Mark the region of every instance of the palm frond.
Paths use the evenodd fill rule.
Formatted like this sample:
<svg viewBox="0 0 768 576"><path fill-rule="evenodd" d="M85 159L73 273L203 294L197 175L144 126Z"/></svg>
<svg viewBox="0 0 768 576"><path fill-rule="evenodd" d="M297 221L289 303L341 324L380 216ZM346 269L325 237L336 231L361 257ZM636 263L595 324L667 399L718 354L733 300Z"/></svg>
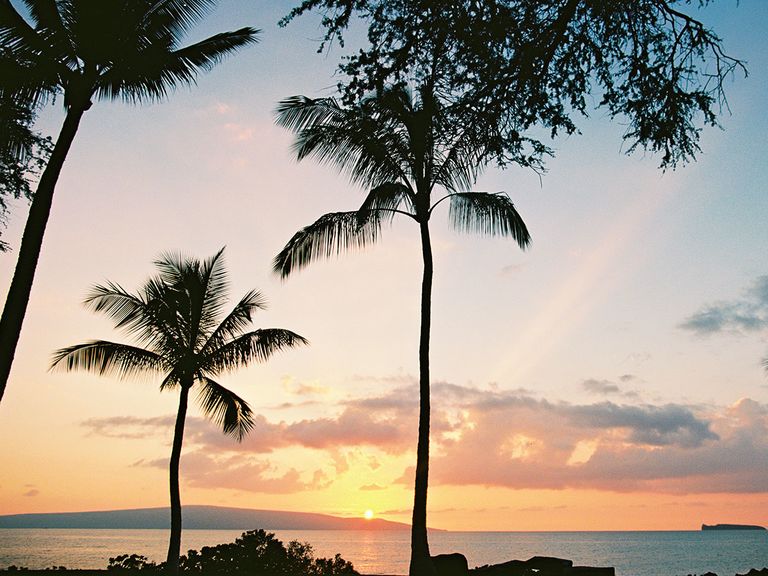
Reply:
<svg viewBox="0 0 768 576"><path fill-rule="evenodd" d="M277 107L277 123L293 131L296 135L293 147L299 161L311 156L321 163L334 165L347 174L352 182L373 187L389 181L407 181L409 173L409 161L406 132L403 125L384 115L369 114L362 108L341 108L334 99L311 99L301 96L295 96L282 101Z"/></svg>
<svg viewBox="0 0 768 576"><path fill-rule="evenodd" d="M169 35L176 40L209 13L215 4L215 0L155 0L150 10L146 11L143 18L142 27L151 30L162 28Z"/></svg>
<svg viewBox="0 0 768 576"><path fill-rule="evenodd" d="M170 313L166 324L174 325L185 348L196 350L201 347L215 328L226 301L229 284L223 257L224 247L214 255L203 261L180 254L165 253L155 263L160 271L157 292L164 291L168 294L157 299Z"/></svg>
<svg viewBox="0 0 768 576"><path fill-rule="evenodd" d="M8 103L12 106L31 111L35 111L44 104L55 94L59 91L59 75L57 67L51 67L24 60L21 56L15 56L0 49L0 97L4 107Z"/></svg>
<svg viewBox="0 0 768 576"><path fill-rule="evenodd" d="M260 292L251 290L247 293L227 316L221 322L213 332L200 350L200 354L204 354L219 347L227 340L237 337L242 333L243 329L250 325L253 311L266 308L266 301L263 297Z"/></svg>
<svg viewBox="0 0 768 576"><path fill-rule="evenodd" d="M157 319L147 301L138 296L131 294L119 285L111 282L102 285L95 285L84 301L85 305L96 312L104 313L114 320L117 328L124 329L126 333L136 336L142 341L147 342L157 341L158 331L162 331L163 325L155 320Z"/></svg>
<svg viewBox="0 0 768 576"><path fill-rule="evenodd" d="M373 188L369 193L358 211L361 217L365 218L370 212L381 212L381 218L385 220L390 219L395 216L395 210L401 210L401 206L404 206L407 213L413 216L415 194L405 185L400 183L394 183L388 182Z"/></svg>
<svg viewBox="0 0 768 576"><path fill-rule="evenodd" d="M175 355L183 355L189 347L188 337L189 331L188 326L189 300L185 293L178 286L168 283L161 275L147 280L141 291L141 299L147 304L143 319L147 328L145 332L139 334L146 335L145 341L150 342L153 346L166 351L174 350Z"/></svg>
<svg viewBox="0 0 768 576"><path fill-rule="evenodd" d="M0 46L14 55L46 52L48 48L44 40L13 6L10 0L0 0Z"/></svg>
<svg viewBox="0 0 768 576"><path fill-rule="evenodd" d="M273 262L273 271L283 278L287 277L295 269L300 269L320 258L326 258L352 248L362 248L376 241L382 221L373 213L362 219L359 211L328 213L310 225L297 232L275 258Z"/></svg>
<svg viewBox="0 0 768 576"><path fill-rule="evenodd" d="M441 157L437 161L433 174L433 183L441 186L450 191L466 190L471 188L487 164L488 152L486 144L478 135L472 125L462 128L457 136L441 150Z"/></svg>
<svg viewBox="0 0 768 576"><path fill-rule="evenodd" d="M93 372L102 375L114 374L120 377L128 377L148 371L163 371L168 367L164 359L154 352L128 345L99 340L95 340L60 349L54 353L50 369L61 367L68 371L80 369Z"/></svg>
<svg viewBox="0 0 768 576"><path fill-rule="evenodd" d="M322 125L332 121L341 122L344 116L344 110L335 98L326 98L312 99L302 95L295 95L279 102L275 110L276 124L293 132L298 133L307 128L318 125Z"/></svg>
<svg viewBox="0 0 768 576"><path fill-rule="evenodd" d="M30 73L39 76L42 70L48 78L55 71L59 83L63 83L65 77L71 69L76 69L80 65L75 44L75 31L72 27L71 18L66 17L72 10L72 1L40 0L24 0L34 27L29 25L21 16L12 24L17 33L13 43L8 43L0 39L0 44L7 48L13 46L12 50L20 61L29 64Z"/></svg>
<svg viewBox="0 0 768 576"><path fill-rule="evenodd" d="M109 282L104 285L96 285L92 287L91 291L84 301L85 305L96 312L103 312L115 320L117 327L121 328L135 320L136 316L142 312L146 304L142 299L129 293L118 284Z"/></svg>
<svg viewBox="0 0 768 576"><path fill-rule="evenodd" d="M242 335L226 343L202 357L200 361L200 370L207 374L216 374L223 371L229 371L241 366L245 366L252 362L263 362L275 353L283 349L309 344L305 338L289 330L274 328L256 330Z"/></svg>
<svg viewBox="0 0 768 576"><path fill-rule="evenodd" d="M198 336L194 347L198 349L203 346L211 334L216 328L225 305L229 290L229 283L227 271L225 267L224 246L214 255L202 263L201 274L203 281L204 290L200 310L200 318L196 329Z"/></svg>
<svg viewBox="0 0 768 576"><path fill-rule="evenodd" d="M204 414L221 427L224 433L233 437L240 442L254 426L253 414L247 402L229 390L208 377L204 377L199 380L201 385L199 390L198 399Z"/></svg>
<svg viewBox="0 0 768 576"><path fill-rule="evenodd" d="M169 91L179 85L191 85L195 83L199 71L206 71L211 69L228 55L241 47L257 42L258 30L246 27L235 31L220 33L192 45L176 50L169 50L168 46L158 43L150 44L143 49L126 54L99 78L96 90L98 97L106 99L115 99L120 97L129 102L151 101L163 99Z"/></svg>
<svg viewBox="0 0 768 576"><path fill-rule="evenodd" d="M522 218L517 211L509 197L504 193L465 192L452 194L450 198L449 217L452 225L459 231L470 232L494 236L510 236L516 240L521 249L525 249L530 242L530 235Z"/></svg>
<svg viewBox="0 0 768 576"><path fill-rule="evenodd" d="M168 372L161 382L160 387L160 391L164 391L173 389L181 384L181 375L179 370L175 367L169 372Z"/></svg>

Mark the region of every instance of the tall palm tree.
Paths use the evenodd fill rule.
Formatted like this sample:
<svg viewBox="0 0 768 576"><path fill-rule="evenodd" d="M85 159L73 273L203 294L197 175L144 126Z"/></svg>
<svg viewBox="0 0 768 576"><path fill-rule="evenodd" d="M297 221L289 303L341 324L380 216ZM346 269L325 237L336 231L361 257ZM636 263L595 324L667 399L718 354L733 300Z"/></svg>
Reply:
<svg viewBox="0 0 768 576"><path fill-rule="evenodd" d="M122 99L129 102L162 100L175 86L194 84L198 71L211 69L225 56L243 46L255 42L258 31L250 27L218 34L184 47L178 46L186 31L208 13L216 0L120 0L98 1L66 0L24 0L29 16L29 22L15 9L10 0L0 0L0 48L22 65L23 73L0 82L0 92L12 91L13 97L27 107L62 91L66 116L47 165L40 178L24 230L17 263L0 322L0 401L5 390L27 306L57 180L83 115L91 106L94 99Z"/></svg>
<svg viewBox="0 0 768 576"><path fill-rule="evenodd" d="M179 401L169 467L170 477L171 529L166 569L173 575L178 572L182 518L179 485L179 466L189 393L196 385L201 409L227 434L240 441L253 426L252 411L245 401L213 379L219 373L265 360L278 350L308 343L304 338L288 330L273 328L243 332L255 311L266 306L259 292L249 291L221 321L228 285L222 257L223 249L209 259L202 261L167 255L156 262L160 274L148 280L138 294L131 294L115 283L95 286L85 302L92 309L110 316L118 327L135 337L139 346L96 340L60 349L54 355L52 367L60 366L68 370L83 369L103 375L133 376L146 371L163 374L160 390L179 390Z"/></svg>
<svg viewBox="0 0 768 576"><path fill-rule="evenodd" d="M353 106L342 106L334 98L311 99L298 95L282 101L277 108L277 123L296 133L294 148L299 160L312 156L324 163L333 163L353 181L371 190L358 210L326 214L294 235L274 260L274 270L284 278L320 257L326 257L352 247L362 247L377 240L382 225L398 214L411 218L419 225L423 263L419 357L419 383L420 403L410 565L410 575L434 572L429 553L426 516L427 504L430 414L430 369L429 356L433 267L429 222L436 207L445 200L450 203L450 221L458 230L513 237L522 249L531 241L526 226L506 193L468 192L487 162L491 152L472 124L461 125L434 95L427 84L419 87L417 99L404 87L387 88ZM432 195L437 187L446 193L436 200Z"/></svg>

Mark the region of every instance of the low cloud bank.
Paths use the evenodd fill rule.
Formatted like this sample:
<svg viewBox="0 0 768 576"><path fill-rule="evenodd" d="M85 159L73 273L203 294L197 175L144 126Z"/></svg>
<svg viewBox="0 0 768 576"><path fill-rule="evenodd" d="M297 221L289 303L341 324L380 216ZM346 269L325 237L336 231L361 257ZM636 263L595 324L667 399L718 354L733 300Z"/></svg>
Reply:
<svg viewBox="0 0 768 576"><path fill-rule="evenodd" d="M433 405L431 479L432 484L477 485L538 489L579 488L625 492L646 490L674 493L756 493L768 491L768 405L744 398L729 406L626 404L604 401L584 405L536 398L527 390L480 389L440 381L432 387ZM231 488L269 493L284 493L323 488L349 469L344 451L378 454L368 464L372 470L389 456L411 455L415 450L418 397L415 382L403 383L376 397L349 400L335 407L335 415L290 422L272 422L258 415L254 431L238 445L202 418L190 417L185 440L184 475L188 482L201 486ZM82 423L89 433L117 438L142 438L150 435L167 436L170 416L150 418L93 418ZM297 461L291 469L278 471L269 461L272 451L297 448L319 451L327 456L328 469L303 470ZM616 394L611 383L601 382L584 387L602 394ZM413 473L407 469L399 481L410 484ZM147 464L162 467L164 459Z"/></svg>

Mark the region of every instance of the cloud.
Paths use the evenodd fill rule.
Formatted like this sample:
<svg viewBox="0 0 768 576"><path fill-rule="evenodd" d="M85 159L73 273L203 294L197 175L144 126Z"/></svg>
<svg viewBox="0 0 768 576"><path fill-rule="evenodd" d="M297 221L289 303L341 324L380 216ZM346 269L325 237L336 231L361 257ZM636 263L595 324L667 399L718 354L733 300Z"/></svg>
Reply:
<svg viewBox="0 0 768 576"><path fill-rule="evenodd" d="M268 461L254 458L245 454L211 456L199 450L189 453L184 453L182 461L182 479L187 485L203 488L226 488L250 492L274 494L288 494L305 491L320 490L328 486L330 482L326 474L321 470L315 470L308 479L304 479L304 475L293 467L281 473ZM164 470L168 468L168 459L164 458L145 462L143 466L160 468Z"/></svg>
<svg viewBox="0 0 768 576"><path fill-rule="evenodd" d="M624 390L617 384L609 380L588 379L581 382L581 387L586 391L595 394L606 396L612 395L621 396L628 399L639 399L640 396L638 392L633 390ZM635 381L637 379L628 373L619 377L619 381L623 383Z"/></svg>
<svg viewBox="0 0 768 576"><path fill-rule="evenodd" d="M569 508L567 505L556 505L554 506L534 506L519 508L515 510L518 512L523 512L527 513L534 512L551 512L557 510L561 510Z"/></svg>
<svg viewBox="0 0 768 576"><path fill-rule="evenodd" d="M677 405L653 406L623 406L607 402L583 406L567 406L560 409L563 414L567 415L571 424L591 429L620 430L627 431L625 442L650 446L659 446L676 445L682 447L698 447L708 440L719 440L718 436L710 430L710 424L694 415L690 408Z"/></svg>
<svg viewBox="0 0 768 576"><path fill-rule="evenodd" d="M283 388L292 395L302 396L327 395L331 390L326 386L301 382L296 382L291 378L284 378L282 384Z"/></svg>
<svg viewBox="0 0 768 576"><path fill-rule="evenodd" d="M708 304L704 306L681 323L680 327L700 335L705 335L722 332L742 333L760 331L768 328L768 275L758 277L739 299Z"/></svg>
<svg viewBox="0 0 768 576"><path fill-rule="evenodd" d="M221 115L227 115L232 114L233 110L232 106L226 103L222 102L217 102L213 108L216 114Z"/></svg>
<svg viewBox="0 0 768 576"><path fill-rule="evenodd" d="M654 406L622 406L606 402L592 405L556 404L522 398L472 413L473 427L465 430L461 441L446 447L440 457L431 462L431 477L435 483L463 485L470 484L516 488L583 488L619 491L649 490L673 493L764 492L768 483L768 469L763 465L768 459L768 407L747 398L730 407L705 415L693 407L676 405ZM584 458L573 458L579 449L586 450Z"/></svg>
<svg viewBox="0 0 768 576"><path fill-rule="evenodd" d="M35 497L39 495L40 491L35 485L31 484L26 484L25 487L27 490L21 494L25 497Z"/></svg>
<svg viewBox="0 0 768 576"><path fill-rule="evenodd" d="M253 127L234 122L224 123L224 128L232 141L238 142L243 142L252 140L256 131Z"/></svg>
<svg viewBox="0 0 768 576"><path fill-rule="evenodd" d="M589 379L582 382L582 386L586 391L604 395L620 393L620 388L616 385L607 380L601 380Z"/></svg>
<svg viewBox="0 0 768 576"><path fill-rule="evenodd" d="M523 263L517 263L513 264L507 265L501 268L501 275L513 275L518 273L523 270L527 266Z"/></svg>
<svg viewBox="0 0 768 576"><path fill-rule="evenodd" d="M376 446L390 452L400 452L411 442L413 434L403 426L403 419L397 414L379 414L357 405L348 405L338 417L303 420L286 426L285 431L286 439L293 443L306 447L319 449L343 446L367 445Z"/></svg>
<svg viewBox="0 0 768 576"><path fill-rule="evenodd" d="M173 428L176 416L168 415L158 417L142 418L127 416L120 416L100 418L92 418L81 422L81 426L89 429L89 435L94 435L115 438L140 439L157 436L160 431L164 432Z"/></svg>
<svg viewBox="0 0 768 576"><path fill-rule="evenodd" d="M370 484L369 484L358 487L360 491L377 491L386 490L386 487L384 487L374 483Z"/></svg>
<svg viewBox="0 0 768 576"><path fill-rule="evenodd" d="M333 450L338 448L363 446L376 447L388 453L402 453L410 449L414 434L411 424L414 420L417 404L412 402L414 411L389 410L377 411L368 408L368 400L348 403L337 416L302 420L290 423L284 422L272 423L262 415L254 415L254 426L246 438L239 444L203 417L187 417L185 429L185 445L201 446L226 451L267 454L281 448L292 446L321 450ZM135 439L166 437L173 428L175 417L170 415L147 418L126 417L93 418L80 423L89 430L89 434L112 438ZM378 462L374 459L369 462L372 468L378 467Z"/></svg>
<svg viewBox="0 0 768 576"><path fill-rule="evenodd" d="M745 398L730 406L701 406L671 403L658 405L606 401L586 403L559 402L534 397L529 391L462 386L442 381L432 386L431 452L430 477L434 484L479 485L537 489L579 488L620 491L649 490L668 493L765 492L768 479L768 404ZM337 413L290 422L273 422L257 415L254 430L242 443L237 443L201 417L189 418L185 440L184 475L199 485L285 493L325 486L339 475L351 473L360 467L375 469L394 457L411 456L415 450L418 415L417 385L401 384L375 397L348 399L335 407ZM84 423L92 432L116 438L143 438L149 433L169 435L171 416L142 419L126 418L91 419ZM274 469L270 454L281 449L309 449L326 458L321 470L310 470L299 467ZM616 394L613 382L596 380L585 387ZM413 472L408 469L396 483L412 484Z"/></svg>

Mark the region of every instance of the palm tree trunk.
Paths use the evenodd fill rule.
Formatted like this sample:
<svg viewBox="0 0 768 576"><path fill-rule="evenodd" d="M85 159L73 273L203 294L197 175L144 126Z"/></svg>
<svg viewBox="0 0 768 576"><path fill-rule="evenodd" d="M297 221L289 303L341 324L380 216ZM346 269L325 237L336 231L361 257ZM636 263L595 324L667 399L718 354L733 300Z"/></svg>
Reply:
<svg viewBox="0 0 768 576"><path fill-rule="evenodd" d="M65 120L48 163L42 174L31 204L22 239L16 266L0 322L0 400L2 400L13 361L29 299L46 226L49 216L56 184L67 155L78 129L80 121L87 107L79 106L72 106L68 110Z"/></svg>
<svg viewBox="0 0 768 576"><path fill-rule="evenodd" d="M427 534L427 504L430 427L430 373L429 360L431 313L431 297L433 273L433 261L428 222L420 222L423 263L423 273L421 299L421 317L419 359L419 382L420 404L417 452L411 537L411 554L409 570L409 576L435 575L435 569L430 557Z"/></svg>
<svg viewBox="0 0 768 576"><path fill-rule="evenodd" d="M171 525L170 538L166 564L168 574L174 575L178 574L182 526L182 515L179 482L179 473L181 450L182 446L189 391L192 385L182 384L181 388L178 411L175 426L171 457L169 467L171 515Z"/></svg>

